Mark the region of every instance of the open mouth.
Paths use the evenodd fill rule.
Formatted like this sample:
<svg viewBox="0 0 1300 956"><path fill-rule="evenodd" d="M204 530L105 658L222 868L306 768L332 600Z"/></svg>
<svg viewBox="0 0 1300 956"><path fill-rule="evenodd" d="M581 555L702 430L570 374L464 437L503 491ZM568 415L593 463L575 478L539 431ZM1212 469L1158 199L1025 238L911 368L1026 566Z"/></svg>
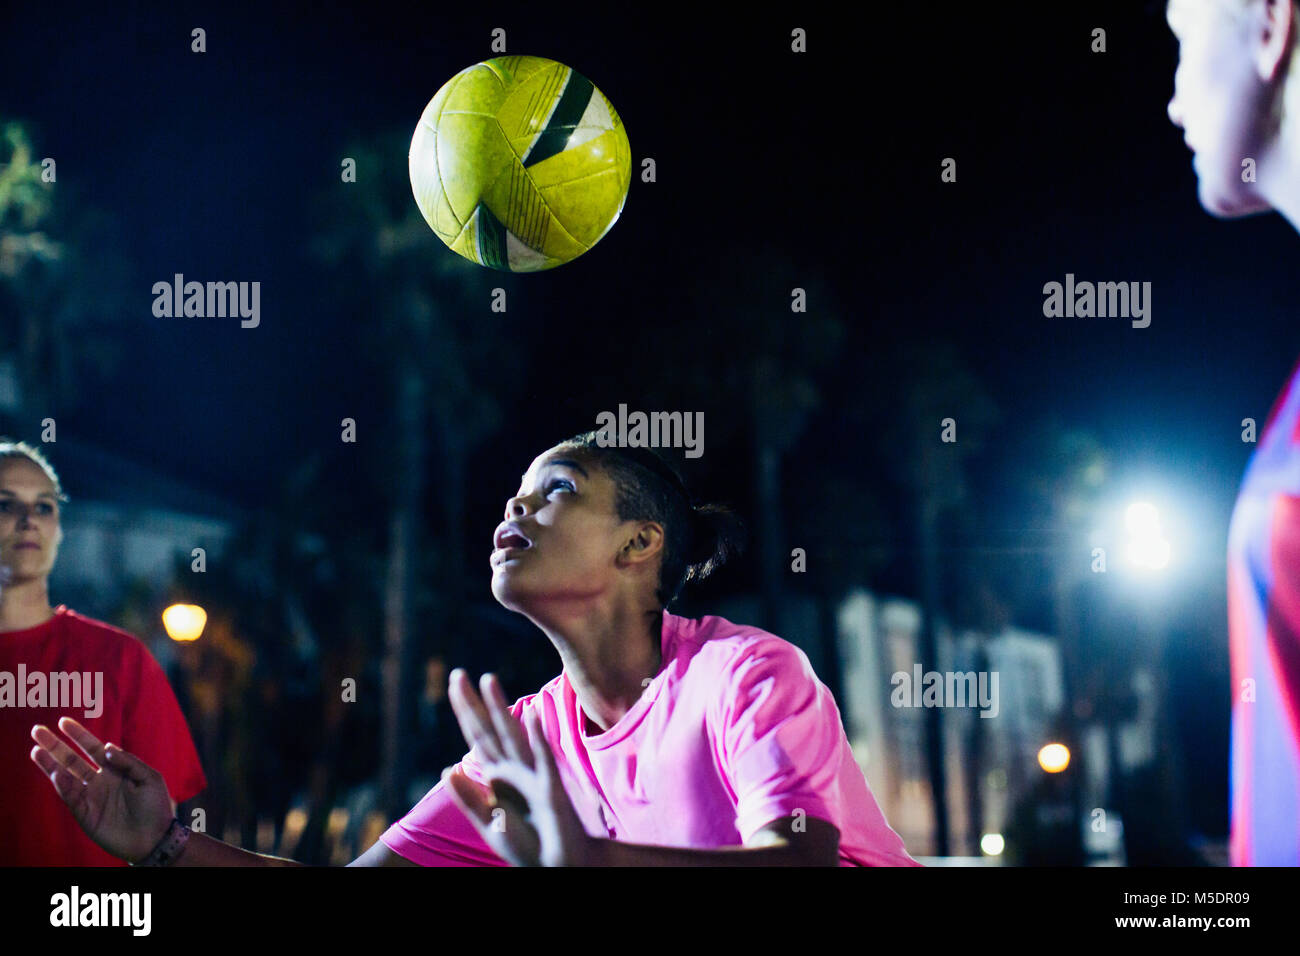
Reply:
<svg viewBox="0 0 1300 956"><path fill-rule="evenodd" d="M494 536L494 553L499 552L520 551L530 549L533 545L532 541L523 533L515 523L507 522L499 526Z"/></svg>

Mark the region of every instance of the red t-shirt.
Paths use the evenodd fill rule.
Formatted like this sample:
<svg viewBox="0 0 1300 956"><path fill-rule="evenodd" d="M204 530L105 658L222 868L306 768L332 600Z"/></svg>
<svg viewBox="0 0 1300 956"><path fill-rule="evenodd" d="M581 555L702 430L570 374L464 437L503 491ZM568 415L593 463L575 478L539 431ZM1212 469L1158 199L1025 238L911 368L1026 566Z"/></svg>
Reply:
<svg viewBox="0 0 1300 956"><path fill-rule="evenodd" d="M33 746L31 727L42 723L70 743L56 725L61 716L71 716L102 741L118 744L163 774L172 798L178 803L193 797L207 785L187 724L163 670L141 641L123 630L70 611L61 604L50 621L30 629L0 633L0 866L123 866L127 864L96 846L84 833L50 781L28 756Z"/></svg>

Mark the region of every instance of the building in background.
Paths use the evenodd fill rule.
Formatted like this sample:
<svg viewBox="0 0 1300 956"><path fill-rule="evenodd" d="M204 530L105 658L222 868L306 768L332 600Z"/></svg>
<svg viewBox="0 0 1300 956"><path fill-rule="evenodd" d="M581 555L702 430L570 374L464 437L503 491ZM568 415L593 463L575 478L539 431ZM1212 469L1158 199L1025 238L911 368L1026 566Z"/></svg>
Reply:
<svg viewBox="0 0 1300 956"><path fill-rule="evenodd" d="M1087 827L1083 840L1093 861L1116 861L1122 824L1108 805L1106 734L1097 727L1084 727L1085 769L1081 815L1075 821L1063 800L1046 798L1053 785L1037 762L1040 749L1057 738L1065 706L1062 663L1056 639L1011 627L991 636L970 631L956 635L941 622L937 632L940 673L997 673L996 716L982 717L979 701L944 708L944 746L953 847L955 854L979 858L984 835L1002 836L1028 816L1031 832L1044 833L1054 828ZM837 613L837 638L842 667L842 708L853 750L888 819L915 854L928 855L933 844L933 808L925 761L925 707L893 705L894 674L913 676L919 657L921 614L917 603L899 598L883 598L859 589L842 602ZM1137 766L1148 751L1138 744L1152 739L1151 715L1145 711L1121 730L1120 769ZM1097 807L1107 812L1108 826L1100 833L1089 828Z"/></svg>

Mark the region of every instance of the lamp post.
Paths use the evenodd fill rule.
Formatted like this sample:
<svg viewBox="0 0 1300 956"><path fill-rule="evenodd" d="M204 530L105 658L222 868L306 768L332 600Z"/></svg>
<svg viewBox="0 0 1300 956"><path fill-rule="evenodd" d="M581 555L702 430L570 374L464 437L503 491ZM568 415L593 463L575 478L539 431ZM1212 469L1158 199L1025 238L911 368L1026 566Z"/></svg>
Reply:
<svg viewBox="0 0 1300 956"><path fill-rule="evenodd" d="M1171 705L1164 655L1166 640L1162 597L1173 557L1171 544L1165 535L1165 521L1159 509L1149 501L1134 501L1125 510L1125 525L1127 539L1124 554L1128 567L1143 590L1137 612L1139 637L1151 668L1152 724L1150 730L1153 735L1152 760L1155 768L1166 772L1157 776L1159 792L1170 801L1166 811L1175 817L1173 829L1177 830L1180 760L1168 710ZM1117 727L1110 728L1113 803L1117 804L1122 797L1125 783L1119 761Z"/></svg>

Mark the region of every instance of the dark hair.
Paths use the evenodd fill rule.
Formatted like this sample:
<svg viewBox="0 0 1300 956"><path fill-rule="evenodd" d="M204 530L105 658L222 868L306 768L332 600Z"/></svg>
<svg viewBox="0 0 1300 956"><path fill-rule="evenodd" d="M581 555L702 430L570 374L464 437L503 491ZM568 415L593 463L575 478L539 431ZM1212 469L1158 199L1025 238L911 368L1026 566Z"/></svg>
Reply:
<svg viewBox="0 0 1300 956"><path fill-rule="evenodd" d="M702 580L743 549L747 537L745 527L733 510L718 504L695 504L680 477L662 457L648 448L598 444L597 431L590 431L563 442L558 447L578 448L609 475L616 485L615 509L620 520L653 520L664 526L665 539L657 597L665 608L673 602L687 582Z"/></svg>

